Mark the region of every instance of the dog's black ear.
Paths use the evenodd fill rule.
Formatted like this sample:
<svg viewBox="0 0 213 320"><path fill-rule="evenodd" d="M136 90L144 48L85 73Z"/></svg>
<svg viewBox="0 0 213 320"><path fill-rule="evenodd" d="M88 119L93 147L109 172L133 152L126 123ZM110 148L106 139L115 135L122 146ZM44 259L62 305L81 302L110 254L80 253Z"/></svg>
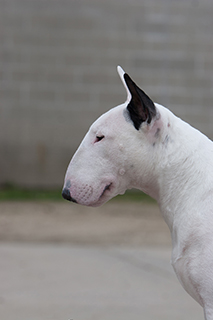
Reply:
<svg viewBox="0 0 213 320"><path fill-rule="evenodd" d="M129 110L130 117L136 129L139 130L142 123L144 122L151 123L152 119L152 118L156 116L156 109L154 104L152 100L147 96L145 92L140 89L133 81L129 76L129 75L125 73L124 75L124 79L131 95L131 99L127 107L128 112Z"/></svg>

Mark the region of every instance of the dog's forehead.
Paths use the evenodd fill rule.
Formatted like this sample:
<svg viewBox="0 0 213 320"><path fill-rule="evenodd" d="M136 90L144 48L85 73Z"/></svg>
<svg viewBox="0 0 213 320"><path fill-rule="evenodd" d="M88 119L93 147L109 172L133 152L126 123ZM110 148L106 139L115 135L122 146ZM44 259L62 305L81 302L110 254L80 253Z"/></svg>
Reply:
<svg viewBox="0 0 213 320"><path fill-rule="evenodd" d="M110 128L119 126L124 120L123 109L124 111L125 105L125 104L121 105L120 105L111 109L107 112L102 115L92 124L91 129L94 132L105 130L110 130Z"/></svg>

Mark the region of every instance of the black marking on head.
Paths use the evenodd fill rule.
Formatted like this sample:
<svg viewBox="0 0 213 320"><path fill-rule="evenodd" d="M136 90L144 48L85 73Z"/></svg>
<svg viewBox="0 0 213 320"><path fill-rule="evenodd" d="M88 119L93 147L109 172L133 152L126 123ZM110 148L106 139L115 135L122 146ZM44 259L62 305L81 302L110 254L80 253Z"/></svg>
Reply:
<svg viewBox="0 0 213 320"><path fill-rule="evenodd" d="M160 134L160 128L157 128L157 129L154 136L156 137L154 138L158 138Z"/></svg>
<svg viewBox="0 0 213 320"><path fill-rule="evenodd" d="M130 117L136 129L139 130L142 123L146 121L149 125L150 124L152 120L152 118L156 116L156 109L154 104L152 100L147 96L145 92L140 89L133 81L129 76L129 75L125 73L124 75L124 79L132 97L127 107L128 112L129 110Z"/></svg>

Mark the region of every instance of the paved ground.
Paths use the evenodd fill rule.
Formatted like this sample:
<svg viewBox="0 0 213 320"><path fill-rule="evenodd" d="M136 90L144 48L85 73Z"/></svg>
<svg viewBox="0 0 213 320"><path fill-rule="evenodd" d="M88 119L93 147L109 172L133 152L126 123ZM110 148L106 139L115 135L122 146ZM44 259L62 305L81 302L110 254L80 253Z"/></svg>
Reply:
<svg viewBox="0 0 213 320"><path fill-rule="evenodd" d="M155 320L176 320L203 319L202 309L187 295L179 284L170 265L170 240L168 231L160 216L156 206L139 204L121 203L110 203L98 209L90 209L65 203L53 203L0 203L0 319L5 320L113 320Z"/></svg>
<svg viewBox="0 0 213 320"><path fill-rule="evenodd" d="M90 208L68 203L66 200L62 202L0 202L0 241L55 242L53 243L64 242L81 245L129 245L134 246L158 244L165 245L170 244L170 236L168 228L162 218L156 205L149 204L112 201L99 208Z"/></svg>

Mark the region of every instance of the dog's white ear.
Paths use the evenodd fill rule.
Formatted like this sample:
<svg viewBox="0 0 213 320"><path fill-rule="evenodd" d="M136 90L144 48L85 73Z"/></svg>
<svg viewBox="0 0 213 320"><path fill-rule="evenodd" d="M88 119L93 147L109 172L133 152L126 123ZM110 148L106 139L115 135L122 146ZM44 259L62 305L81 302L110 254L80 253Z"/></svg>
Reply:
<svg viewBox="0 0 213 320"><path fill-rule="evenodd" d="M131 94L128 88L124 78L125 72L120 66L117 66L117 70L123 84L126 90L127 94L127 101L126 99L127 105L131 100Z"/></svg>
<svg viewBox="0 0 213 320"><path fill-rule="evenodd" d="M150 124L152 120L156 115L156 109L154 104L152 100L147 96L145 92L138 87L129 76L128 74L124 73L123 77L130 93L131 95L131 99L128 104L127 107L128 112L129 110L130 117L136 129L139 130L142 123L146 121L149 125Z"/></svg>

